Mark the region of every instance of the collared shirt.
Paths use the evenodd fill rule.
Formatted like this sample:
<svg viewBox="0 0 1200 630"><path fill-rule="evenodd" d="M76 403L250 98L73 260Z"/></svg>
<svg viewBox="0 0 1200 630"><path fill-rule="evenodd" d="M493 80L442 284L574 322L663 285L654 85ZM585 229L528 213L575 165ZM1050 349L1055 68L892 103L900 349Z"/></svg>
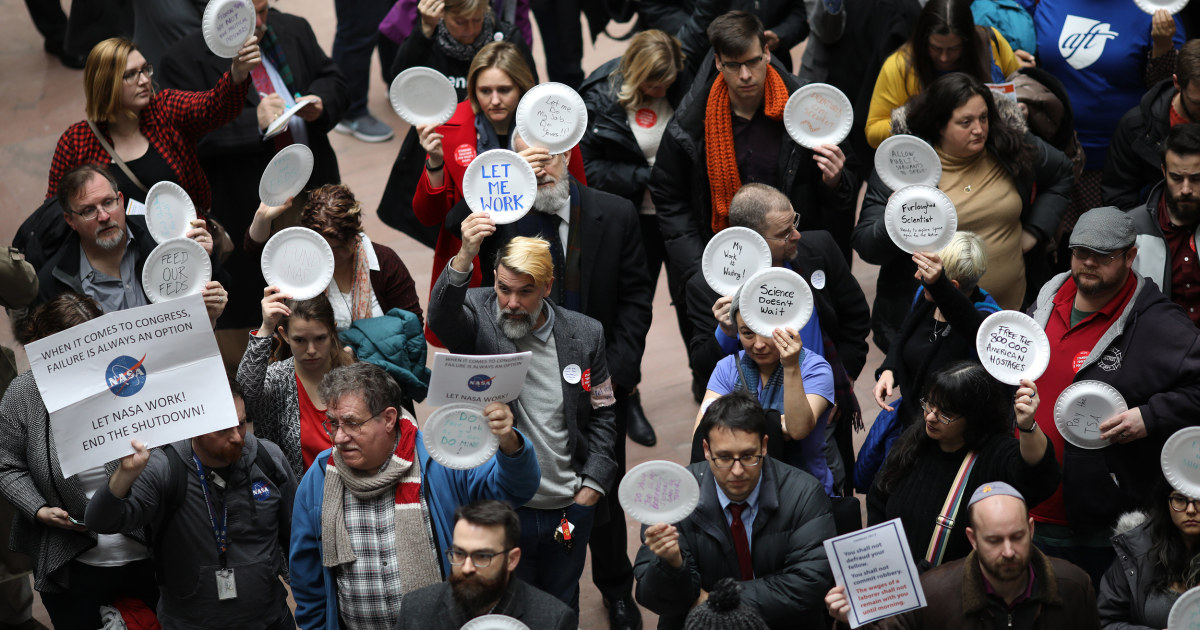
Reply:
<svg viewBox="0 0 1200 630"><path fill-rule="evenodd" d="M1035 573L1031 562L1028 566L1027 585L1025 591L1009 603L998 595L985 574L981 574L989 607L994 614L993 619L997 628L1031 628L1038 612L1036 602L1032 601L1035 584ZM1026 606L1027 602L1035 605Z"/></svg>
<svg viewBox="0 0 1200 630"><path fill-rule="evenodd" d="M1194 324L1200 325L1200 312L1196 311L1200 303L1200 269L1197 265L1197 253L1193 228L1175 225L1171 222L1164 194L1161 198L1158 207L1159 222L1170 256L1171 273L1170 298L1182 307Z"/></svg>
<svg viewBox="0 0 1200 630"><path fill-rule="evenodd" d="M778 164L782 140L786 133L782 122L770 119L760 107L749 121L732 113L732 132L738 173L742 184L754 182L778 187Z"/></svg>
<svg viewBox="0 0 1200 630"><path fill-rule="evenodd" d="M262 55L261 60L262 67L266 71L277 94L283 99L285 110L296 104L295 95L289 93L286 84L266 55ZM308 145L308 139L306 122L297 113L287 122L288 128L295 143Z"/></svg>
<svg viewBox="0 0 1200 630"><path fill-rule="evenodd" d="M763 478L761 474L754 489L743 503L748 507L742 512L741 518L747 534L748 548L752 549L753 539L753 524L759 508L759 496ZM713 475L713 482L716 489L717 497L721 506L727 525L731 526L733 517L732 512L728 508L730 504L734 503L724 492ZM766 458L758 465L763 466Z"/></svg>
<svg viewBox="0 0 1200 630"><path fill-rule="evenodd" d="M98 302L105 314L149 304L141 284L141 279L137 277L133 233L126 227L127 238L124 251L120 263L120 278L114 278L94 268L80 244L80 256L79 275L84 293Z"/></svg>
<svg viewBox="0 0 1200 630"><path fill-rule="evenodd" d="M571 199L569 195L563 202L554 214L559 217L558 233L559 241L563 250L564 260L567 254L569 234L569 228L571 213Z"/></svg>
<svg viewBox="0 0 1200 630"><path fill-rule="evenodd" d="M339 614L344 626L361 629L389 630L396 624L404 591L397 559L395 528L395 496L385 491L378 497L367 500L356 499L348 489L343 489L344 521L357 560L338 567L336 571L337 595Z"/></svg>

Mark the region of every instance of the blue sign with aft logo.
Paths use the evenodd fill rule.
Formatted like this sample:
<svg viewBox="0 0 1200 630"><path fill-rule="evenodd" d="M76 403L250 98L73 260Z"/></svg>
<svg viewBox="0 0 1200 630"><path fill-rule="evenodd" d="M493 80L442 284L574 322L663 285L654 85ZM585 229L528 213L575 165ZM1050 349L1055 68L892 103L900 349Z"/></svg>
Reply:
<svg viewBox="0 0 1200 630"><path fill-rule="evenodd" d="M147 375L144 363L145 355L140 360L123 355L112 360L106 370L106 385L110 392L117 396L126 397L135 395L145 386Z"/></svg>
<svg viewBox="0 0 1200 630"><path fill-rule="evenodd" d="M467 383L468 388L476 392L483 392L490 388L493 382L495 377L481 374L470 377Z"/></svg>

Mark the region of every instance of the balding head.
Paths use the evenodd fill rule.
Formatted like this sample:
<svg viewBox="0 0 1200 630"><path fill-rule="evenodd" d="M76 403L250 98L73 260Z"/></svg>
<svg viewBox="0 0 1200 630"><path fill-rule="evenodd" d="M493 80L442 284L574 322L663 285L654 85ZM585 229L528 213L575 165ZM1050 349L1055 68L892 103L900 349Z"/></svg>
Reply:
<svg viewBox="0 0 1200 630"><path fill-rule="evenodd" d="M1028 510L1023 500L1012 495L999 494L979 500L971 505L968 514L970 524L966 530L966 534L975 551L982 570L992 584L1020 581L1026 576L1032 551L1033 520L1028 515Z"/></svg>

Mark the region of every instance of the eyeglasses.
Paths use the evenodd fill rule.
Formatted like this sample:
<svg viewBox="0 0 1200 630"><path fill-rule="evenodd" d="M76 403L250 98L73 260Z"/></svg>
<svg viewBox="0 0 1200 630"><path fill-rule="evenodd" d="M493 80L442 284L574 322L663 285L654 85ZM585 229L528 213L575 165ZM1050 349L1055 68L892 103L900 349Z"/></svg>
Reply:
<svg viewBox="0 0 1200 630"><path fill-rule="evenodd" d="M763 236L763 238L767 240L788 241L792 236L792 232L798 230L802 218L798 212L794 212L792 220L792 230L789 230L786 236L779 237Z"/></svg>
<svg viewBox="0 0 1200 630"><path fill-rule="evenodd" d="M1090 249L1079 247L1071 248L1071 254L1073 258L1081 262L1093 261L1100 266L1105 266L1110 264L1116 260L1118 256L1123 256L1128 249L1125 249L1109 254L1100 253Z"/></svg>
<svg viewBox="0 0 1200 630"><path fill-rule="evenodd" d="M721 70L735 74L740 74L741 69L744 67L752 71L754 70L765 60L767 53L765 52L759 56L742 62L717 60L721 65Z"/></svg>
<svg viewBox="0 0 1200 630"><path fill-rule="evenodd" d="M741 463L744 468L751 468L759 466L765 456L761 454L743 455L738 457L726 456L716 456L709 458L718 469L731 469L735 463Z"/></svg>
<svg viewBox="0 0 1200 630"><path fill-rule="evenodd" d="M69 210L68 211L80 217L87 222L96 219L101 208L108 214L112 214L120 205L120 200L119 196L115 195L101 201L99 205L89 206L79 211Z"/></svg>
<svg viewBox="0 0 1200 630"><path fill-rule="evenodd" d="M446 549L445 554L449 562L453 565L458 566L464 564L469 556L474 567L479 568L487 568L492 562L493 558L500 555L504 555L510 552L513 548L509 548L499 552L482 551L468 552L456 548Z"/></svg>
<svg viewBox="0 0 1200 630"><path fill-rule="evenodd" d="M946 415L935 409L923 399L919 400L925 415L933 413L938 421L944 424L948 425L961 420L962 416L952 417Z"/></svg>
<svg viewBox="0 0 1200 630"><path fill-rule="evenodd" d="M1176 512L1182 512L1191 507L1200 510L1200 499L1193 499L1177 495L1173 495L1169 497L1169 504L1171 509Z"/></svg>
<svg viewBox="0 0 1200 630"><path fill-rule="evenodd" d="M322 424L326 432L331 438L336 435L337 431L340 429L351 435L355 435L359 433L364 425L380 415L382 411L362 421L358 422L344 420L326 419Z"/></svg>
<svg viewBox="0 0 1200 630"><path fill-rule="evenodd" d="M127 84L133 84L137 82L139 75L144 75L147 79L151 79L153 77L154 71L152 64L147 63L140 68L126 71L122 76L122 80Z"/></svg>

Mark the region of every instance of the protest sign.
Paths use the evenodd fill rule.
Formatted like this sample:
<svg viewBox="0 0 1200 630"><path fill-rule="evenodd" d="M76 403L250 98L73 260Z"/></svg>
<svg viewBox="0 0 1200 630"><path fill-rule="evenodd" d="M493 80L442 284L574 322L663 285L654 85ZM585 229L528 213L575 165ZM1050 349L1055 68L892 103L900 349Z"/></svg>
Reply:
<svg viewBox="0 0 1200 630"><path fill-rule="evenodd" d="M493 402L510 402L518 397L523 388L532 356L531 351L510 354L488 355L463 355L447 353L435 353L428 396L425 403L431 406L439 406L451 403L468 403L482 408Z"/></svg>
<svg viewBox="0 0 1200 630"><path fill-rule="evenodd" d="M898 518L868 528L826 540L824 544L836 584L845 588L850 607L849 620L852 629L864 624L925 606L926 600L901 522Z"/></svg>
<svg viewBox="0 0 1200 630"><path fill-rule="evenodd" d="M977 332L976 351L984 368L996 379L1009 385L1019 386L1021 379L1035 380L1042 375L1048 366L1050 351L1049 340L1041 326L1029 316L1018 311L1004 310L989 315L981 324Z"/></svg>
<svg viewBox="0 0 1200 630"><path fill-rule="evenodd" d="M225 372L201 295L195 294L180 299L108 314L26 345L35 380L50 416L50 423L61 470L66 477L132 453L131 438L156 446L237 425L237 420Z"/></svg>
<svg viewBox="0 0 1200 630"><path fill-rule="evenodd" d="M473 212L487 212L497 224L505 224L517 221L531 209L537 193L537 178L528 162L517 153L502 149L493 149L476 156L464 172L463 179L463 193L465 201Z"/></svg>

